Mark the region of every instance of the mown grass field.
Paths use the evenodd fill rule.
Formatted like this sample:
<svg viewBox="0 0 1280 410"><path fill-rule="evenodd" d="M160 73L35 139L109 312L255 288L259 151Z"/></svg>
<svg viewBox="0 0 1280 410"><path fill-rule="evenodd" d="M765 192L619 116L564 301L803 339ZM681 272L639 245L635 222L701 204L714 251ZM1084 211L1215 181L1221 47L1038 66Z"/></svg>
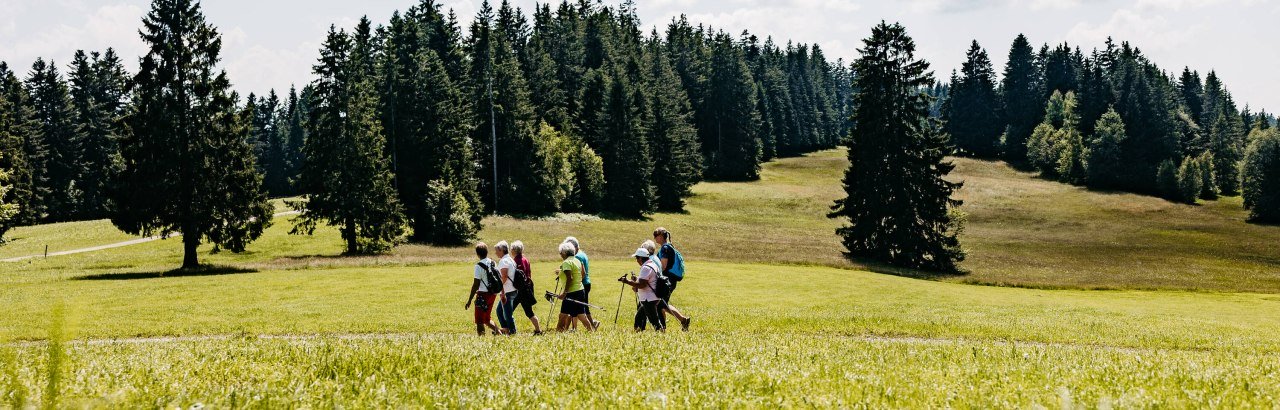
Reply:
<svg viewBox="0 0 1280 410"><path fill-rule="evenodd" d="M580 237L593 257L594 301L611 309L596 317L606 323L601 333L528 337L529 321L519 318L522 336L476 339L464 303L470 279L470 249L404 245L385 257L340 258L341 244L331 229L312 237L287 235L289 217L283 217L244 254L201 255L218 268L197 276L167 272L181 262L180 244L174 240L0 265L0 408L53 403L65 407L359 407L482 407L614 405L624 407L1271 407L1280 393L1280 285L1277 281L1280 228L1246 225L1237 198L1191 207L1138 196L1091 192L1033 178L996 163L958 160L970 224L963 241L970 252L966 275L921 279L914 273L854 264L840 258L834 222L822 216L839 193L843 154L835 151L770 163L759 183L701 183L685 214L658 214L649 221L615 221L567 215L538 221L489 218L482 240L521 239L528 244L540 288L550 288L553 246L568 233ZM620 326L611 325L620 289L612 279L637 267L626 257L658 224L671 228L692 270L673 301L695 319L692 333L633 335L627 331L634 296L623 292ZM59 247L93 246L121 238L105 221L76 223L76 230L46 226L18 229L0 257L19 256L55 240ZM63 311L64 349L49 349L53 311ZM62 361L53 396L48 395L50 358ZM545 318L549 306L544 301L535 310ZM1013 287L976 286L972 283L1018 285Z"/></svg>

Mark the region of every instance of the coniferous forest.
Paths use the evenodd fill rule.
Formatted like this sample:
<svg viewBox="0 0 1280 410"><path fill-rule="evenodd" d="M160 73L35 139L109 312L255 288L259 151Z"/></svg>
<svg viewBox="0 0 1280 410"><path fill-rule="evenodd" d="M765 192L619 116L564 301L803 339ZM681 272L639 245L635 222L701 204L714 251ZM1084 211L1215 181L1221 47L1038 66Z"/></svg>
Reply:
<svg viewBox="0 0 1280 410"><path fill-rule="evenodd" d="M354 27L331 27L315 57L312 82L262 94L240 95L218 65L222 42L194 0L154 1L141 32L151 51L139 59L139 73L127 73L115 51L77 52L66 65L42 58L25 70L0 63L0 235L13 226L110 217L123 231L141 234L196 232L183 240L191 250L203 240L236 251L258 236L269 219L268 197L303 197L290 203L302 213L293 232L310 233L323 223L338 227L350 253L378 252L404 237L426 244L461 244L475 236L485 215L539 216L571 211L635 219L654 212L680 212L693 185L703 180L754 180L768 160L855 144L857 108L859 79L857 64L829 59L820 47L695 24L682 17L646 32L632 1L610 7L591 0L568 0L527 10L485 2L468 27L434 0L424 0L380 23L364 18ZM1020 34L1008 50L1008 62L998 74L986 50L973 41L963 65L942 83L923 73L910 79L910 107L941 121L910 126L948 141L958 155L1004 160L1068 183L1156 195L1185 203L1243 194L1257 221L1276 221L1277 174L1275 117L1238 106L1216 72L1163 71L1132 44L1109 42L1087 52L1066 44L1036 47ZM878 150L907 149L864 138ZM906 117L865 111L866 118ZM917 148L931 159L936 148Z"/></svg>

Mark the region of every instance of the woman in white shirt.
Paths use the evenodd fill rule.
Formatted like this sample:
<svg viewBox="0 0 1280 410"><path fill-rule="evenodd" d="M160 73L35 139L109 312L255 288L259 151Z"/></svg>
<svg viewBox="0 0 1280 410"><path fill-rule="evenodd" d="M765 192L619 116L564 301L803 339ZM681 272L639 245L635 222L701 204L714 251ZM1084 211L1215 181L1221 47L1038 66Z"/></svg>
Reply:
<svg viewBox="0 0 1280 410"><path fill-rule="evenodd" d="M662 300L655 291L655 284L658 279L658 272L660 268L651 258L650 252L643 247L636 250L634 256L636 261L641 267L639 276L630 278L625 277L619 278L620 282L631 286L636 291L639 302L634 326L637 332L644 331L647 323L652 324L655 330L661 332L665 331L665 322L661 310Z"/></svg>
<svg viewBox="0 0 1280 410"><path fill-rule="evenodd" d="M517 268L514 260L509 253L510 249L509 244L505 241L501 241L495 245L495 253L499 260L497 267L502 283L502 290L499 295L500 301L497 311L499 323L502 329L502 333L511 335L516 333L514 314L515 303L517 295L514 283L514 276Z"/></svg>

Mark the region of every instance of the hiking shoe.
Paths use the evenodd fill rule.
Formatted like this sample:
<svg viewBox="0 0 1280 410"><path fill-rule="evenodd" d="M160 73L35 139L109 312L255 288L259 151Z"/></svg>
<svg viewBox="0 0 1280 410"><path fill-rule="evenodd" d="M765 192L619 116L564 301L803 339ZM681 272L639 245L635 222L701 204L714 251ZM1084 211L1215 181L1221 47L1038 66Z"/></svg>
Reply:
<svg viewBox="0 0 1280 410"><path fill-rule="evenodd" d="M537 330L531 334L534 336L540 336L544 334L541 330Z"/></svg>
<svg viewBox="0 0 1280 410"><path fill-rule="evenodd" d="M600 328L601 322L593 320L592 323L593 328L598 329Z"/></svg>
<svg viewBox="0 0 1280 410"><path fill-rule="evenodd" d="M681 322L682 330L687 332L689 329L690 323L692 318L691 317L687 317Z"/></svg>

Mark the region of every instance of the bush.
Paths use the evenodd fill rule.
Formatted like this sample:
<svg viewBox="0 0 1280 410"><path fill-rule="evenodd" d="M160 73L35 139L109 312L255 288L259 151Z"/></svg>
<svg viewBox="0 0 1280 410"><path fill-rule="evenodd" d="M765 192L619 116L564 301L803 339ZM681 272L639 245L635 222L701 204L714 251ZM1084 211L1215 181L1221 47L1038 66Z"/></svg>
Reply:
<svg viewBox="0 0 1280 410"><path fill-rule="evenodd" d="M1119 114L1112 109L1107 112L1096 122L1094 135L1088 145L1085 155L1085 167L1089 182L1092 186L1103 187L1116 186L1121 165L1121 145L1127 137L1125 133L1124 124Z"/></svg>
<svg viewBox="0 0 1280 410"><path fill-rule="evenodd" d="M1057 131L1049 123L1042 123L1035 128L1032 133L1027 142L1027 148L1028 160L1031 165L1045 173L1053 175L1056 171L1058 162L1058 157L1057 152L1054 148L1057 137Z"/></svg>
<svg viewBox="0 0 1280 410"><path fill-rule="evenodd" d="M574 156L573 141L567 136L546 123L542 123L539 131L535 138L535 145L537 152L537 156L541 161L539 172L540 179L538 186L545 188L541 194L548 207L547 211L560 210L571 193L574 182L572 164Z"/></svg>
<svg viewBox="0 0 1280 410"><path fill-rule="evenodd" d="M465 244L475 237L479 229L479 225L473 220L469 202L457 189L441 180L434 180L429 182L425 196L423 226L427 228L422 235L428 243L438 245L460 245Z"/></svg>
<svg viewBox="0 0 1280 410"><path fill-rule="evenodd" d="M1271 223L1280 223L1280 135L1273 130L1255 137L1246 151L1243 168L1243 184L1244 207L1250 211L1249 220L1254 222Z"/></svg>
<svg viewBox="0 0 1280 410"><path fill-rule="evenodd" d="M1202 175L1201 164L1194 158L1188 157L1183 160L1177 172L1177 200L1185 203L1194 204L1197 198L1201 193L1202 183Z"/></svg>
<svg viewBox="0 0 1280 410"><path fill-rule="evenodd" d="M605 193L605 187L604 166L601 157L597 154L582 141L574 141L571 158L573 183L565 209L572 212L593 213L599 212L602 208L602 203Z"/></svg>

